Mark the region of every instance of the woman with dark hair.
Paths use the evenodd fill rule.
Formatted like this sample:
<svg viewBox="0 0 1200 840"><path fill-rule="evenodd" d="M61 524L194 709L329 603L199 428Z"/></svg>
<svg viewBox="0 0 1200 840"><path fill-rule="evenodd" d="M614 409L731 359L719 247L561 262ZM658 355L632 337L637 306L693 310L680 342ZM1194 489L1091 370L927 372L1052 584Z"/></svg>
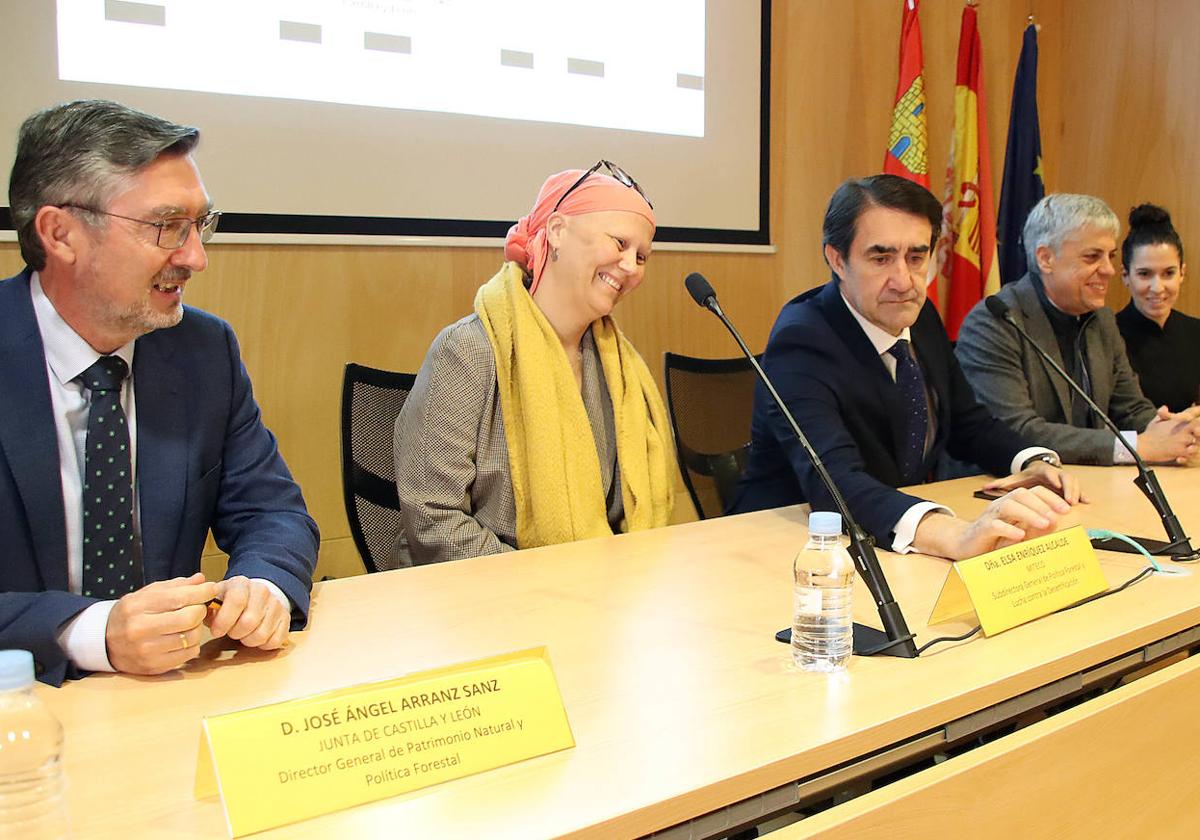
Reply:
<svg viewBox="0 0 1200 840"><path fill-rule="evenodd" d="M1197 401L1200 387L1200 320L1174 310L1186 269L1182 241L1165 209L1152 204L1142 204L1132 209L1129 216L1130 230L1122 245L1123 281L1131 295L1131 301L1116 317L1134 371L1138 374L1143 392L1157 406L1165 405L1173 412L1183 411Z"/></svg>
<svg viewBox="0 0 1200 840"><path fill-rule="evenodd" d="M416 565L490 554L666 525L672 513L675 473L672 437L666 410L647 366L610 317L614 305L641 285L655 230L653 209L636 182L616 165L602 160L589 170L567 170L547 178L532 209L507 234L503 267L475 294L474 313L444 329L434 340L396 424L395 452L402 527L398 552L400 565Z"/></svg>

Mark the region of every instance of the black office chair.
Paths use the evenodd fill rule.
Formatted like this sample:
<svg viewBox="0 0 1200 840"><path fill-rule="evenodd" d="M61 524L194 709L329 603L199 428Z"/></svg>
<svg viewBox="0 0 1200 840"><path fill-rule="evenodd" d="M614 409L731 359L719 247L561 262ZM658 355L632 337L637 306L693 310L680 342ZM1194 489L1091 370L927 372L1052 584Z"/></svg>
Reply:
<svg viewBox="0 0 1200 840"><path fill-rule="evenodd" d="M352 536L368 573L398 567L394 557L396 544L401 528L393 452L395 422L415 381L415 374L399 373L348 363L344 374L341 417L341 453L344 500Z"/></svg>
<svg viewBox="0 0 1200 840"><path fill-rule="evenodd" d="M746 358L724 359L700 359L667 352L664 356L667 399L684 483L701 518L711 518L722 515L746 466L750 444L755 374Z"/></svg>

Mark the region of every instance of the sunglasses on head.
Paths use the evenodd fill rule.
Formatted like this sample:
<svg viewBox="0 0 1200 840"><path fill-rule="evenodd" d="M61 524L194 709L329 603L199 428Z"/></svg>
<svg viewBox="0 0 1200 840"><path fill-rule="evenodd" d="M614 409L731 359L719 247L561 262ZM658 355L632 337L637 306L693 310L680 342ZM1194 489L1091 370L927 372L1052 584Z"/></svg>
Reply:
<svg viewBox="0 0 1200 840"><path fill-rule="evenodd" d="M619 166L605 159L601 159L582 175L557 201L552 212L556 212L567 196L583 184L586 179L602 167L606 169L611 176L620 183L637 191L651 209L653 209L653 205L644 191L632 177Z"/></svg>

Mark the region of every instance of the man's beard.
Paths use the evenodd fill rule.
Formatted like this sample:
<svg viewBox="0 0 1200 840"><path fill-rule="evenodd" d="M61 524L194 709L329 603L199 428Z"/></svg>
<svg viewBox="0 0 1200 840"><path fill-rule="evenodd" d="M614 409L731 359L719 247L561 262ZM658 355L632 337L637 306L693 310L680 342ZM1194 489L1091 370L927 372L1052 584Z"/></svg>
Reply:
<svg viewBox="0 0 1200 840"><path fill-rule="evenodd" d="M181 303L164 312L155 309L151 303L151 297L155 291L151 289L150 293L137 303L123 309L119 309L109 301L104 301L105 319L108 323L118 326L122 332L134 333L139 336L158 330L176 326L183 318L183 308ZM187 268L170 267L165 269L153 278L151 285L162 284L183 283L189 279L192 272Z"/></svg>

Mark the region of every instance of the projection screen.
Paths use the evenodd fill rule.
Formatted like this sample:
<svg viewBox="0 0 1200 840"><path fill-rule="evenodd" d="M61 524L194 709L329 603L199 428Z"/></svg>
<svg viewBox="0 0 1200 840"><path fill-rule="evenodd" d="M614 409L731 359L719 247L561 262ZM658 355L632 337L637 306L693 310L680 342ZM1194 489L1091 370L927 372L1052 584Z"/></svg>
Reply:
<svg viewBox="0 0 1200 840"><path fill-rule="evenodd" d="M654 202L660 225L657 241L742 246L768 245L769 0L503 0L15 0L0 5L0 70L7 80L0 108L0 165L5 194L19 124L28 114L50 104L80 98L110 98L202 129L197 157L208 189L224 215L219 236L255 234L251 241L393 241L415 237L447 238L450 243L502 236L514 219L527 212L545 175L565 168L586 168L603 157L632 173ZM0 210L0 227L12 230L6 207Z"/></svg>

